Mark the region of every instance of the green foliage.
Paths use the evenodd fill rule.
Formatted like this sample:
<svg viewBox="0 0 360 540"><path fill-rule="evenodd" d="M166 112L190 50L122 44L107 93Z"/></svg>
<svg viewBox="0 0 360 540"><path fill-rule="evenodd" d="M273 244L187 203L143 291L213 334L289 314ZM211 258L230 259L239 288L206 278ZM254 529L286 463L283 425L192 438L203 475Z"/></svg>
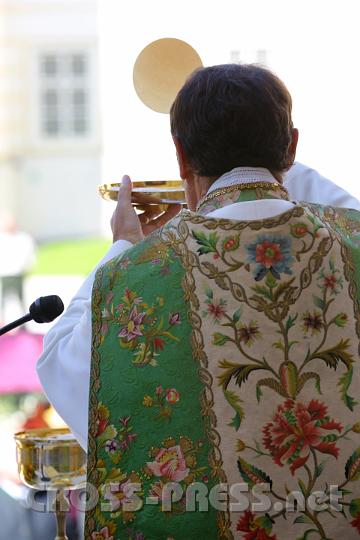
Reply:
<svg viewBox="0 0 360 540"><path fill-rule="evenodd" d="M230 382L233 377L237 385L241 386L242 383L246 381L252 371L263 369L263 367L261 366L249 364L244 364L244 365L231 362L224 359L219 363L219 367L225 371L222 374L218 376L219 381L219 385L226 389Z"/></svg>
<svg viewBox="0 0 360 540"><path fill-rule="evenodd" d="M333 368L335 371L337 368L339 360L340 361L345 364L348 369L350 369L353 362L353 358L351 354L347 350L349 347L349 340L348 338L344 340L343 339L335 346L331 348L324 351L320 351L314 354L312 358L318 358L324 361L328 367Z"/></svg>
<svg viewBox="0 0 360 540"><path fill-rule="evenodd" d="M358 448L349 458L346 463L345 468L345 475L347 480L354 481L358 480L360 477L360 448Z"/></svg>
<svg viewBox="0 0 360 540"><path fill-rule="evenodd" d="M217 332L216 331L213 335L213 344L217 346L221 346L225 344L226 342L230 340L231 339L227 336L221 333Z"/></svg>
<svg viewBox="0 0 360 540"><path fill-rule="evenodd" d="M226 399L231 406L235 411L235 415L232 419L231 424L230 422L229 426L234 427L236 431L240 428L241 422L243 419L245 415L243 410L241 406L240 405L241 399L233 392L228 390L224 390L224 395Z"/></svg>
<svg viewBox="0 0 360 540"><path fill-rule="evenodd" d="M240 474L243 479L249 486L251 488L257 484L265 483L270 485L270 489L272 486L272 481L270 477L266 473L260 469L250 464L243 459L238 457L238 466Z"/></svg>
<svg viewBox="0 0 360 540"><path fill-rule="evenodd" d="M216 232L211 232L208 236L201 231L192 231L192 234L196 241L200 246L197 251L200 255L213 252L217 252L217 248L218 236Z"/></svg>
<svg viewBox="0 0 360 540"><path fill-rule="evenodd" d="M324 310L325 306L325 302L319 297L315 295L313 295L313 299L315 306L322 310Z"/></svg>
<svg viewBox="0 0 360 540"><path fill-rule="evenodd" d="M340 377L338 382L338 386L340 386L341 393L341 397L346 406L352 411L358 403L355 399L347 394L347 392L350 386L352 381L353 371L353 367L352 367L347 371Z"/></svg>

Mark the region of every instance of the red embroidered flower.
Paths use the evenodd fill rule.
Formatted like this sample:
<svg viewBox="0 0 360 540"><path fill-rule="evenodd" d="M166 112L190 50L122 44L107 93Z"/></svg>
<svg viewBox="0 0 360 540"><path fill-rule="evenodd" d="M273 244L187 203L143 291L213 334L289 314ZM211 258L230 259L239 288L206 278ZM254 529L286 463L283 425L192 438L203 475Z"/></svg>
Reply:
<svg viewBox="0 0 360 540"><path fill-rule="evenodd" d="M351 521L351 525L358 530L359 534L360 532L360 512L355 518L355 519Z"/></svg>
<svg viewBox="0 0 360 540"><path fill-rule="evenodd" d="M316 450L322 453L330 454L337 458L339 451L334 442L328 442L328 436L326 431L333 430L342 431L342 425L327 417L327 407L323 404L316 400L311 400L309 404L297 403L290 399L279 405L272 422L268 423L263 429L264 436L263 441L265 446L271 453L275 463L281 466L286 462L290 467L291 473L294 474L295 470L304 465L308 459L310 454L310 450Z"/></svg>
<svg viewBox="0 0 360 540"><path fill-rule="evenodd" d="M225 238L222 244L222 247L224 251L233 251L237 249L239 245L239 236L229 236Z"/></svg>
<svg viewBox="0 0 360 540"><path fill-rule="evenodd" d="M109 420L109 410L105 406L100 403L99 402L97 413L96 426L97 424L97 431L96 435L97 437L101 435L105 430L107 427Z"/></svg>
<svg viewBox="0 0 360 540"><path fill-rule="evenodd" d="M251 511L247 510L237 523L237 531L246 533L243 537L244 540L277 540L276 534L270 536L264 527L262 527Z"/></svg>
<svg viewBox="0 0 360 540"><path fill-rule="evenodd" d="M268 268L272 267L278 262L282 260L283 256L281 252L280 245L277 243L273 243L267 240L266 240L261 244L256 245L256 262L261 264Z"/></svg>
<svg viewBox="0 0 360 540"><path fill-rule="evenodd" d="M328 431L336 430L340 433L343 428L341 424L331 419L327 414L327 407L322 403L316 400L311 400L307 405L288 399L283 404L279 405L272 421L263 428L264 435L263 440L264 445L271 453L276 464L282 466L286 463L290 466L290 470L292 474L306 463L312 450L316 450L322 453L331 454L337 459L339 452L335 442L328 442Z"/></svg>
<svg viewBox="0 0 360 540"><path fill-rule="evenodd" d="M153 341L153 343L155 351L156 353L159 350L163 350L164 348L165 342L161 338L155 337Z"/></svg>
<svg viewBox="0 0 360 540"><path fill-rule="evenodd" d="M166 390L166 401L171 404L174 404L178 402L180 398L180 394L179 393L175 388L171 388Z"/></svg>
<svg viewBox="0 0 360 540"><path fill-rule="evenodd" d="M301 238L307 234L308 233L308 229L307 224L302 222L298 222L290 226L292 236L294 236L296 238Z"/></svg>

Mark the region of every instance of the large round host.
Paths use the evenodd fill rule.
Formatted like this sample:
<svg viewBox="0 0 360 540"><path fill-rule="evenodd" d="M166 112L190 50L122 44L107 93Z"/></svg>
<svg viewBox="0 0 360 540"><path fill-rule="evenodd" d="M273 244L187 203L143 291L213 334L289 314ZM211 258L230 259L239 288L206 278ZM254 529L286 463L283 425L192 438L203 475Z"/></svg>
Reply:
<svg viewBox="0 0 360 540"><path fill-rule="evenodd" d="M133 70L133 82L137 95L144 104L156 112L169 113L172 104L178 92L190 74L196 69L202 66L202 62L200 57L196 51L187 43L181 40L173 38L163 38L152 42L143 49L138 56L135 62Z"/></svg>

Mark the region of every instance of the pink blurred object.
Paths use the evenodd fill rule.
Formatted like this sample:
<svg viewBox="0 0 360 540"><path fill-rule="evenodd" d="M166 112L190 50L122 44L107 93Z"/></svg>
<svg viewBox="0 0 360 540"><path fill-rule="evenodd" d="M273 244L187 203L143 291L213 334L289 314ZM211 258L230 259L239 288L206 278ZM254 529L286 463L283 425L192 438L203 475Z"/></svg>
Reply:
<svg viewBox="0 0 360 540"><path fill-rule="evenodd" d="M36 362L42 352L43 346L43 335L34 334L21 330L13 334L9 334L0 336L0 394L9 393L33 392L42 390L41 385L36 372Z"/></svg>

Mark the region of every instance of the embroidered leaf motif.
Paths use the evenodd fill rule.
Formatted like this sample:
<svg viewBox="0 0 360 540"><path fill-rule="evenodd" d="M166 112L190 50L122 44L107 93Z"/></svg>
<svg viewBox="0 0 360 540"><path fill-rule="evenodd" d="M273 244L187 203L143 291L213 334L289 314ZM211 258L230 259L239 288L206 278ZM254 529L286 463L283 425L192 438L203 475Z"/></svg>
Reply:
<svg viewBox="0 0 360 540"><path fill-rule="evenodd" d="M272 481L270 477L264 472L260 469L250 464L241 458L238 458L238 467L241 475L243 479L251 488L257 484L265 483L270 485L270 489L272 486Z"/></svg>
<svg viewBox="0 0 360 540"><path fill-rule="evenodd" d="M256 389L256 397L259 404L261 398L263 394L260 387L257 384Z"/></svg>
<svg viewBox="0 0 360 540"><path fill-rule="evenodd" d="M347 394L347 392L351 384L352 380L353 373L353 369L352 367L340 377L338 382L338 386L340 386L341 392L341 397L344 402L348 408L349 408L352 412L354 408L358 403L355 399Z"/></svg>
<svg viewBox="0 0 360 540"><path fill-rule="evenodd" d="M259 381L258 381L256 389L257 396L258 396L260 391L260 396L262 393L260 390L260 387L264 386L269 388L273 390L280 395L286 398L289 397L287 393L283 387L279 384L279 382L274 379L270 378L266 378Z"/></svg>
<svg viewBox="0 0 360 540"><path fill-rule="evenodd" d="M283 342L279 339L278 341L272 344L273 347L279 349L283 351L285 351L285 348Z"/></svg>
<svg viewBox="0 0 360 540"><path fill-rule="evenodd" d="M230 382L233 377L237 385L241 386L242 383L246 381L252 371L259 370L263 369L263 367L255 365L249 364L242 365L240 364L230 362L225 359L219 363L219 367L225 370L222 374L218 376L219 381L219 385L226 389Z"/></svg>
<svg viewBox="0 0 360 540"><path fill-rule="evenodd" d="M301 375L298 380L298 393L301 391L304 386L309 380L314 379L315 381L315 387L319 394L322 394L320 384L320 377L317 373L313 372L308 372Z"/></svg>
<svg viewBox="0 0 360 540"><path fill-rule="evenodd" d="M227 336L221 333L217 332L216 331L213 335L213 344L217 346L221 346L225 344L226 342L230 340L231 339Z"/></svg>
<svg viewBox="0 0 360 540"><path fill-rule="evenodd" d="M265 516L260 516L260 517L256 519L256 524L260 526L262 528L269 534L270 534L273 526L275 522L269 515L270 514L265 514Z"/></svg>
<svg viewBox="0 0 360 540"><path fill-rule="evenodd" d="M358 480L360 477L360 448L358 448L350 457L347 461L346 465L345 466L345 475L347 480L354 481Z"/></svg>
<svg viewBox="0 0 360 540"><path fill-rule="evenodd" d="M295 519L293 523L295 524L304 523L312 523L312 521L305 515L300 515Z"/></svg>
<svg viewBox="0 0 360 540"><path fill-rule="evenodd" d="M325 305L324 301L319 297L314 295L313 295L313 299L315 306L321 309L322 310L324 309Z"/></svg>
<svg viewBox="0 0 360 540"><path fill-rule="evenodd" d="M349 510L350 510L350 514L354 517L357 517L360 513L360 499L358 498L356 499L351 500Z"/></svg>
<svg viewBox="0 0 360 540"><path fill-rule="evenodd" d="M316 529L310 529L306 531L303 536L297 538L296 540L308 540L310 535L314 533L319 537L319 531ZM324 540L326 540L325 538Z"/></svg>
<svg viewBox="0 0 360 540"><path fill-rule="evenodd" d="M235 411L235 415L231 422L228 425L235 428L236 432L238 430L245 415L243 410L241 406L239 405L242 400L233 392L228 390L224 390L224 395L226 399L231 406Z"/></svg>
<svg viewBox="0 0 360 540"><path fill-rule="evenodd" d="M250 288L258 294L264 296L271 301L272 299L272 297L268 289L264 286L257 285Z"/></svg>
<svg viewBox="0 0 360 540"><path fill-rule="evenodd" d="M316 478L320 476L322 473L325 467L325 462L322 462L318 464L315 469L315 476Z"/></svg>
<svg viewBox="0 0 360 540"><path fill-rule="evenodd" d="M298 314L297 314L293 317L289 316L286 322L285 327L286 331L288 332L295 324L295 322L298 316Z"/></svg>
<svg viewBox="0 0 360 540"><path fill-rule="evenodd" d="M304 497L307 497L307 492L306 487L303 481L299 478L298 480L298 484Z"/></svg>
<svg viewBox="0 0 360 540"><path fill-rule="evenodd" d="M236 310L233 315L233 320L235 323L239 321L241 317L242 313L242 308L240 308Z"/></svg>
<svg viewBox="0 0 360 540"><path fill-rule="evenodd" d="M295 290L295 287L290 287L290 286L294 281L295 278L290 279L290 280L280 283L273 293L274 301L277 302L281 296L282 295L286 292L290 293L293 290Z"/></svg>
<svg viewBox="0 0 360 540"><path fill-rule="evenodd" d="M343 339L335 346L331 348L324 351L320 351L316 353L314 353L313 358L318 358L324 361L328 367L332 368L336 371L339 360L344 363L349 370L353 362L353 356L347 352L349 345L349 340L348 338L344 340Z"/></svg>
<svg viewBox="0 0 360 540"><path fill-rule="evenodd" d="M192 234L196 241L201 247L196 250L201 255L208 253L215 252L217 251L216 246L219 238L216 232L210 233L208 237L204 232L200 231L192 231Z"/></svg>

